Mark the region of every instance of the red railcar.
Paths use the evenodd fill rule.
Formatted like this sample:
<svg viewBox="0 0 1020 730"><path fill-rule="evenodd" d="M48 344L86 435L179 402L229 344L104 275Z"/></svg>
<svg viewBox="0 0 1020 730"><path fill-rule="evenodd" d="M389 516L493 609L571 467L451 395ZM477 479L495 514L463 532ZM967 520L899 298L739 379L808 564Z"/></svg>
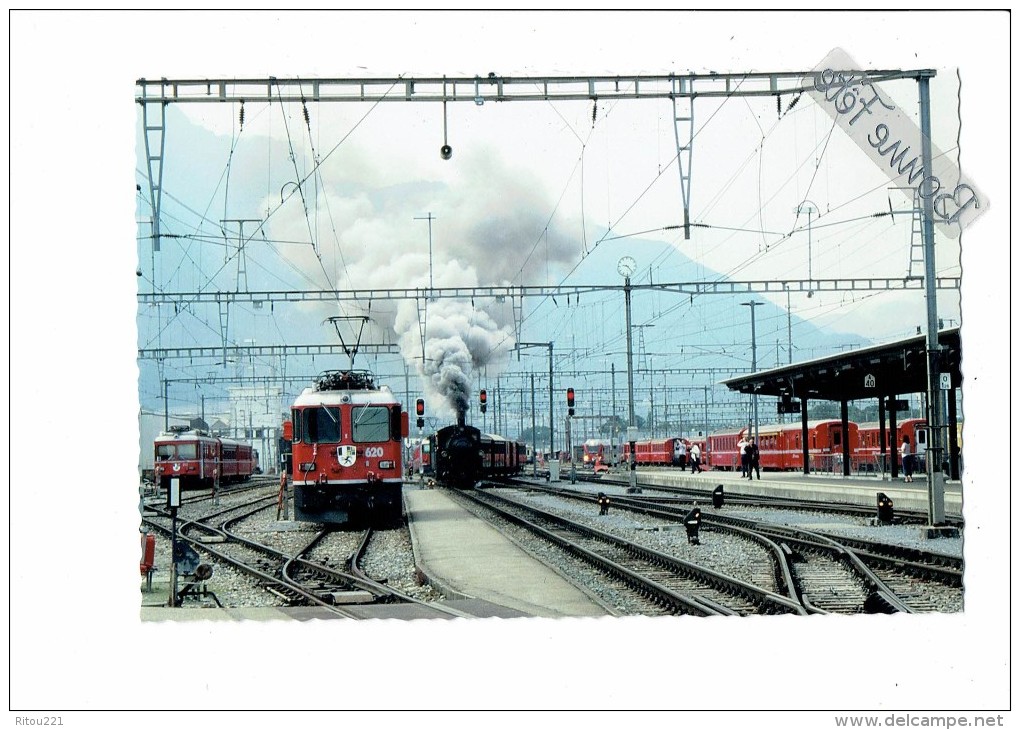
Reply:
<svg viewBox="0 0 1020 730"><path fill-rule="evenodd" d="M915 468L923 471L925 454L928 444L928 429L926 419L912 418L898 423L895 435L886 428L886 466L888 462L888 454L892 451L898 452L905 436L909 441L911 454L915 456ZM878 422L859 424L859 442L856 456L864 463L877 464L881 456L880 429Z"/></svg>
<svg viewBox="0 0 1020 730"><path fill-rule="evenodd" d="M424 438L413 445L411 453L411 473L414 475L421 474L426 476L430 476L434 474L432 459L432 443L430 438Z"/></svg>
<svg viewBox="0 0 1020 730"><path fill-rule="evenodd" d="M686 445L690 443L678 438L667 438L663 439L635 441L635 460L638 465L649 465L672 466L679 465L679 456L678 445L681 441ZM630 443L626 441L623 445L623 456L629 463L630 457Z"/></svg>
<svg viewBox="0 0 1020 730"><path fill-rule="evenodd" d="M821 420L808 422L807 441L810 469L816 471L833 471L842 467L843 460L847 454L845 447L849 444L849 453L851 457L859 441L858 425L853 422L848 422L848 443L844 444L840 420ZM803 470L804 466L801 423L789 424L774 424L759 426L759 465L761 469L778 470ZM741 462L737 444L749 434L747 427L734 431L718 432L708 435L708 466L715 469L735 470L740 468Z"/></svg>
<svg viewBox="0 0 1020 730"><path fill-rule="evenodd" d="M176 427L162 433L154 440L155 458L155 476L158 484L164 488L168 487L171 479L178 478L182 489L212 488L218 478L220 485L248 480L258 469L257 453L250 444L229 439L219 438L201 430L182 427Z"/></svg>
<svg viewBox="0 0 1020 730"><path fill-rule="evenodd" d="M292 406L292 476L294 488L294 510L296 519L331 524L339 524L364 521L390 523L399 521L402 513L401 489L403 482L403 439L408 434L408 417L388 387L375 387L371 374L364 371L329 371L320 376L315 387L305 389Z"/></svg>
<svg viewBox="0 0 1020 730"><path fill-rule="evenodd" d="M582 463L585 468L594 469L596 463L603 464L609 464L612 459L611 441L602 439L587 439L583 445L583 454Z"/></svg>

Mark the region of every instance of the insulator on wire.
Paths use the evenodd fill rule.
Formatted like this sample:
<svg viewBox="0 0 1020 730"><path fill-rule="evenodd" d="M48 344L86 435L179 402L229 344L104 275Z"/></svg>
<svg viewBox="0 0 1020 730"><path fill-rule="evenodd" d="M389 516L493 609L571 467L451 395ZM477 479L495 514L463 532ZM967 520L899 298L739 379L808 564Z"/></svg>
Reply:
<svg viewBox="0 0 1020 730"><path fill-rule="evenodd" d="M593 127L594 125L596 120L597 114L597 98L593 100L592 123Z"/></svg>
<svg viewBox="0 0 1020 730"><path fill-rule="evenodd" d="M777 117L781 117L782 113L781 95L777 94L776 96L777 106Z"/></svg>
<svg viewBox="0 0 1020 730"><path fill-rule="evenodd" d="M244 103L243 99L240 103L239 118L239 124L241 129L243 130L244 118Z"/></svg>
<svg viewBox="0 0 1020 730"><path fill-rule="evenodd" d="M306 123L306 126L310 126L310 118L308 110L304 99L302 99L302 107L304 119Z"/></svg>
<svg viewBox="0 0 1020 730"><path fill-rule="evenodd" d="M801 94L798 93L794 98L792 98L786 109L786 113L788 113L796 106L799 101Z"/></svg>

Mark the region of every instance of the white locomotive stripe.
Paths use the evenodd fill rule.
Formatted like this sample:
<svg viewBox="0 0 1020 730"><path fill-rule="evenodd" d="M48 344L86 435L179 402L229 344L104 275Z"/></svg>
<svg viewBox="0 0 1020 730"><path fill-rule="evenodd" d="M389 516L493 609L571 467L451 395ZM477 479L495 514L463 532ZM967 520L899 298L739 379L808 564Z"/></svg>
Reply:
<svg viewBox="0 0 1020 730"><path fill-rule="evenodd" d="M354 479L352 480L331 480L323 482L313 481L297 481L291 482L295 486L306 486L327 485L331 486L358 485L370 483L365 479ZM384 478L375 481L388 484L399 483L403 483L403 478Z"/></svg>

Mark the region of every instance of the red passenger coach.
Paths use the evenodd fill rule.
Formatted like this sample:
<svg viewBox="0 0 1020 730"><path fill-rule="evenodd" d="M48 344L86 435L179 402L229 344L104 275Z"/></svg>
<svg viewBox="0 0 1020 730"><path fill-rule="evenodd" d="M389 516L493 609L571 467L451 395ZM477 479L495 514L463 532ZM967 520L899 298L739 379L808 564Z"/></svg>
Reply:
<svg viewBox="0 0 1020 730"><path fill-rule="evenodd" d="M661 439L635 441L635 460L638 465L656 465L667 466L678 465L679 461L677 446L678 438ZM625 460L630 461L630 443L626 441L623 445L623 452Z"/></svg>
<svg viewBox="0 0 1020 730"><path fill-rule="evenodd" d="M364 522L398 523L402 513L401 491L403 480L403 439L408 433L408 417L387 386L376 387L369 372L349 370L325 372L314 387L305 389L292 407L292 471L295 515L298 520L336 524Z"/></svg>
<svg viewBox="0 0 1020 730"><path fill-rule="evenodd" d="M928 429L926 419L914 418L897 423L897 433L893 434L887 427L886 432L887 443L885 452L887 460L890 452L894 450L898 452L905 436L909 440L911 454L917 455L916 468L923 471L923 461L928 444ZM881 453L880 434L880 425L876 422L859 424L859 443L857 455L864 461L874 463L879 459Z"/></svg>
<svg viewBox="0 0 1020 730"><path fill-rule="evenodd" d="M759 426L759 468L772 470L803 470L804 466L801 423L788 424L773 424ZM842 426L840 420L823 420L808 422L807 443L811 471L831 471L841 466L845 451L842 436ZM741 462L738 446L739 441L749 434L747 427L736 431L711 433L708 438L709 460L708 465L715 469L735 470L740 468ZM848 432L851 456L859 440L857 423L848 422Z"/></svg>
<svg viewBox="0 0 1020 730"><path fill-rule="evenodd" d="M482 456L481 469L485 476L495 477L512 475L518 473L526 461L526 448L523 444L515 442L498 435L484 434L481 438L480 450Z"/></svg>
<svg viewBox="0 0 1020 730"><path fill-rule="evenodd" d="M155 456L155 476L158 484L163 488L168 488L171 479L178 478L182 489L213 488L218 475L220 485L248 480L257 470L257 452L247 443L212 436L205 431L183 427L174 427L162 433L154 440Z"/></svg>

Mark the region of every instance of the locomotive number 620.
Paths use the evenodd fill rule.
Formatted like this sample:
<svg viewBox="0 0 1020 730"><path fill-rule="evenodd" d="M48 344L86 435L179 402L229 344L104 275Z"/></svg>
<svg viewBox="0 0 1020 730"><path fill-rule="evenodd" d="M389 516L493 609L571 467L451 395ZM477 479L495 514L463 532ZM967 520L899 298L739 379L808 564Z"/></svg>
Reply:
<svg viewBox="0 0 1020 730"><path fill-rule="evenodd" d="M383 447L365 447L364 454L365 458L381 458L383 455Z"/></svg>

